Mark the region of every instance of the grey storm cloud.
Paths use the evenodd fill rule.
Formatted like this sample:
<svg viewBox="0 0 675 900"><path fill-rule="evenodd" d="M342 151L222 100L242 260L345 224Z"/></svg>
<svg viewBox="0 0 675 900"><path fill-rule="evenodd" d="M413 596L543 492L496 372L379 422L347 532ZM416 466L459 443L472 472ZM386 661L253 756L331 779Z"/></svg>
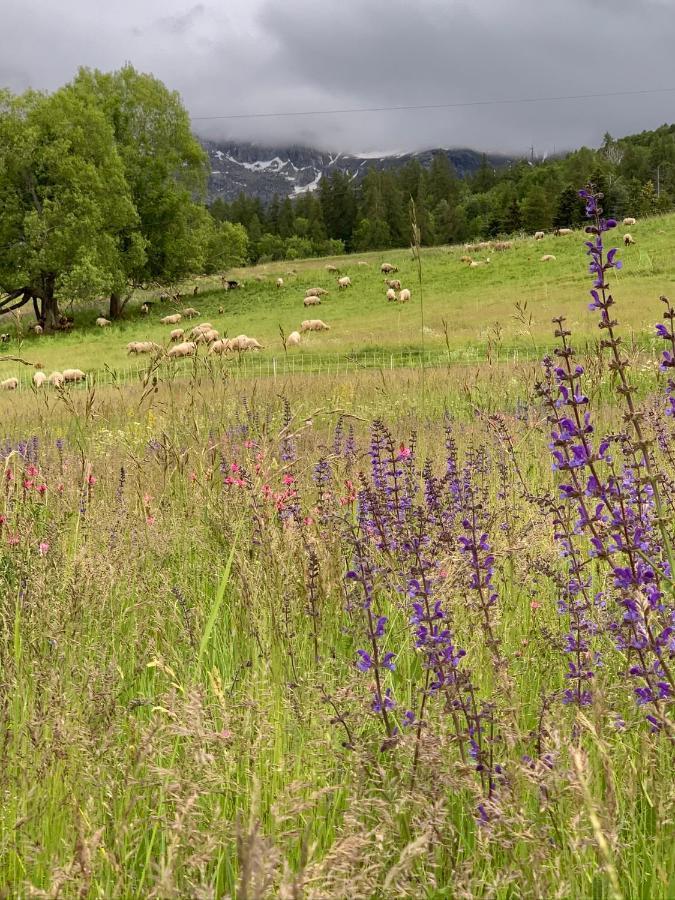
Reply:
<svg viewBox="0 0 675 900"><path fill-rule="evenodd" d="M68 81L80 65L112 70L128 62L155 75L181 93L199 134L214 138L251 140L272 145L293 142L349 152L394 152L437 146L466 146L512 152L549 152L584 144L597 145L605 131L620 135L675 121L675 83L671 46L675 31L675 0L370 0L203 0L197 4L178 0L117 0L113 5L94 0L24 0L2 11L3 53L0 62L0 83L18 91L30 86L50 90ZM660 88L660 93L543 102L487 104L449 108L247 118L252 113L280 113L394 106L421 106L639 91Z"/></svg>

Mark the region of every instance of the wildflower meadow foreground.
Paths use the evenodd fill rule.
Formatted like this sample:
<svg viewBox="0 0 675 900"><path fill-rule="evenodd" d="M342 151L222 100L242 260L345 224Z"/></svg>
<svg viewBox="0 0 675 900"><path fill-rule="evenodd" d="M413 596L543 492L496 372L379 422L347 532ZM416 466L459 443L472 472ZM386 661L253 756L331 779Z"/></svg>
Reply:
<svg viewBox="0 0 675 900"><path fill-rule="evenodd" d="M564 318L553 323L552 350L541 366L513 365L474 378L493 380L479 403L455 370L353 375L328 381L312 376L246 385L195 365L188 380L84 391L45 398L26 392L3 417L0 512L0 895L9 897L464 898L667 898L675 896L673 763L675 674L675 381L675 309L662 297L660 374L651 370L621 337L620 310L608 283L620 260L604 243L616 223L602 217L601 196L586 191L591 310L600 328L597 348L578 348Z"/></svg>

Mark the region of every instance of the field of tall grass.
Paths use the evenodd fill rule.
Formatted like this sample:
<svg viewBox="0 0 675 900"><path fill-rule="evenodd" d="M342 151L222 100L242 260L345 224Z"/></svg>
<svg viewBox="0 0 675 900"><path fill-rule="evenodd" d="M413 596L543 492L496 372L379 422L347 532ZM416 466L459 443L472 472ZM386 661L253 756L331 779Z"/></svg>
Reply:
<svg viewBox="0 0 675 900"><path fill-rule="evenodd" d="M597 303L589 313L581 287L571 315L582 323L579 342L563 321L551 326L545 363L522 362L240 380L196 364L178 381L157 370L141 383L0 396L0 896L259 898L667 898L675 896L673 757L674 586L671 566L675 501L674 433L668 377L674 349L669 305L641 311L657 322L664 311L662 370L622 332L626 268L614 307L605 287L614 265L602 254ZM581 351L600 320L604 345Z"/></svg>

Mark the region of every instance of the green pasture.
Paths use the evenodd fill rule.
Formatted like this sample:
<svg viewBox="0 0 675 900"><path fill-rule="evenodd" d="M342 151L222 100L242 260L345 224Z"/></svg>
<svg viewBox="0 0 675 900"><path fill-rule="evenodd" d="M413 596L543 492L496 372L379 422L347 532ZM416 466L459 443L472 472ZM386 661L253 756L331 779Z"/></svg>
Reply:
<svg viewBox="0 0 675 900"><path fill-rule="evenodd" d="M104 303L88 308L74 307L75 327L71 332L39 337L29 333L30 315L0 319L0 330L11 333L13 341L2 347L50 370L76 366L90 373L144 364L147 360L128 359L125 346L131 340L150 340L167 345L171 328L160 324L160 317L192 305L201 313L191 324L209 320L222 335L248 334L263 342L265 358L283 357L280 328L287 334L299 328L304 318L322 318L331 331L307 335L301 348L288 352L305 359L305 366L312 369L312 359L392 353L398 365L401 353L423 350L458 360L513 353L540 355L550 343L553 316L565 314L580 346L598 338L595 320L587 311L588 278L581 230L568 237L518 240L505 252L484 251L472 253L475 261L491 260L475 269L460 261L466 252L463 246L423 249L421 284L416 263L409 249L328 259L273 263L235 271L228 276L244 280L245 287L224 293L217 278L196 278L179 286L184 295L180 303L159 302L160 290L137 292L128 304L122 320L103 330L94 326L95 318L107 311ZM621 249L624 268L613 274L613 288L627 337L643 347L653 346L653 324L660 317L659 296L672 290L675 279L675 214L642 221L629 229L637 244ZM387 302L379 264L385 260L397 265L402 286L412 290L412 302L402 305ZM318 307L303 308L305 289L317 285L330 291ZM353 287L338 291L336 277L325 270L332 263L351 278ZM0 377L18 374L16 363L0 363ZM144 300L154 301L149 316L142 316L140 308ZM620 227L609 236L620 242L625 229ZM540 262L543 254L554 254L555 261ZM276 277L284 278L284 288L276 288Z"/></svg>

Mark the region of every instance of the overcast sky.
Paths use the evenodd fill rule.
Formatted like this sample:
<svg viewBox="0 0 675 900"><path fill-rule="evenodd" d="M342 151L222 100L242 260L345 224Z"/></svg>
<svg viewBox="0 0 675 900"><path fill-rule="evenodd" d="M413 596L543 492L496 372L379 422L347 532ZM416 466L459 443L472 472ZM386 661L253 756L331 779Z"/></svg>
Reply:
<svg viewBox="0 0 675 900"><path fill-rule="evenodd" d="M198 133L217 138L249 139L267 144L301 143L339 151L404 151L439 146L527 152L531 144L540 153L599 143L605 130L617 136L675 121L675 92L630 97L449 109L277 118L202 121L205 116L540 97L674 87L675 0L219 0L4 0L0 0L0 84L19 92L28 86L50 90L68 81L80 65L110 70L127 62L153 74L181 93Z"/></svg>

